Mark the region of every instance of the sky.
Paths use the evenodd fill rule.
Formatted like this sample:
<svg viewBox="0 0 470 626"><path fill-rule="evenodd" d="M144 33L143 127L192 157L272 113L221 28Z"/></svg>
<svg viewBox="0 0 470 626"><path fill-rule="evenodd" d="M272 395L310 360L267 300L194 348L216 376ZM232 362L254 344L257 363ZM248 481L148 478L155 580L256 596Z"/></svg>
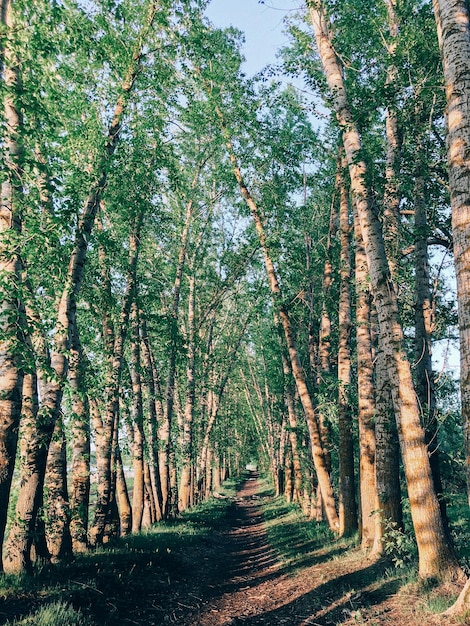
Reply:
<svg viewBox="0 0 470 626"><path fill-rule="evenodd" d="M215 26L220 27L234 26L245 33L246 42L243 51L246 61L243 69L248 75L252 75L259 71L268 64L276 62L276 54L280 47L287 43L287 37L284 32L283 19L286 15L294 13L302 4L301 0L266 0L262 3L258 0L212 0L206 12L207 16Z"/></svg>

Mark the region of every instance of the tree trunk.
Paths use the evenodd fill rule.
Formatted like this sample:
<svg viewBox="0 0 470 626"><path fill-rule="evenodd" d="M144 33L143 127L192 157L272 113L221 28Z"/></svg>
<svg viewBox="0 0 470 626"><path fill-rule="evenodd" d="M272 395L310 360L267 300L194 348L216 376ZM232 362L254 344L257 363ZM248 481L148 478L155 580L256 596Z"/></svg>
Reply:
<svg viewBox="0 0 470 626"><path fill-rule="evenodd" d="M38 476L36 458L39 452L37 447L36 426L38 407L37 382L36 372L27 374L24 378L23 391L24 396L20 432L20 482L21 488L15 511L15 522L11 527L4 551L4 566L7 573L17 573L23 571L30 571L32 566L31 557L31 551L36 523L36 513L43 504L43 492L37 488ZM49 556L46 549L45 559Z"/></svg>
<svg viewBox="0 0 470 626"><path fill-rule="evenodd" d="M88 531L90 484L90 418L88 398L86 390L85 371L86 366L77 326L71 336L71 346L69 363L68 378L72 396L72 455L70 505L70 529L73 551L77 553L86 552L88 545Z"/></svg>
<svg viewBox="0 0 470 626"><path fill-rule="evenodd" d="M57 560L61 560L71 556L72 552L72 541L70 533L70 512L67 483L66 438L62 418L56 420L53 436L49 446L46 469L45 482L45 508L47 512L46 521L46 538L49 551L52 557Z"/></svg>
<svg viewBox="0 0 470 626"><path fill-rule="evenodd" d="M360 461L360 481L361 545L363 549L369 550L373 547L377 526L377 517L374 513L377 504L375 469L375 459L376 447L374 423L375 411L375 399L373 373L374 373L371 328L371 297L369 285L366 254L363 245L361 230L356 210L354 211L356 249L356 322L358 410Z"/></svg>
<svg viewBox="0 0 470 626"><path fill-rule="evenodd" d="M469 158L470 150L470 27L468 2L464 0L434 0L433 4L437 24L446 88L447 112L447 141L450 199L452 211L452 223L454 258L456 274L460 345L460 379L462 414L465 435L468 500L470 504L470 244L470 162Z"/></svg>
<svg viewBox="0 0 470 626"><path fill-rule="evenodd" d="M171 480L170 457L172 453L171 434L173 415L175 388L176 360L179 349L179 308L182 278L186 261L189 231L193 216L194 201L191 197L186 206L185 219L182 232L175 278L173 289L173 299L170 314L170 343L168 363L168 372L165 396L165 420L159 430L159 438L162 443L162 453L160 459L160 473L162 482L163 510L164 519L168 516L171 506L177 507L177 502L171 502L171 491L170 484ZM199 168L197 168L196 174L193 180L192 189L194 189L199 176Z"/></svg>
<svg viewBox="0 0 470 626"><path fill-rule="evenodd" d="M119 444L117 443L115 450L116 486L116 498L119 512L120 524L120 536L127 536L132 531L132 507L130 501L125 474Z"/></svg>
<svg viewBox="0 0 470 626"><path fill-rule="evenodd" d="M393 410L393 404L381 340L379 336L377 349L375 373L376 404L375 419L376 454L376 465L375 469L377 493L376 515L378 522L372 556L380 556L383 552L383 540L390 523L401 530L403 526L399 472L399 444ZM397 114L396 85L398 71L394 63L399 25L397 17L395 0L384 0L387 7L390 39L387 48L390 62L387 68L386 84L392 96L387 98L386 117L386 140L385 185L383 201L383 224L384 242L390 269L391 278L395 285L398 293L399 285L397 279L398 265L401 253L400 220L400 196L399 191L401 136Z"/></svg>
<svg viewBox="0 0 470 626"><path fill-rule="evenodd" d="M187 369L186 402L184 413L183 424L181 459L181 472L179 496L179 509L182 511L188 508L190 503L191 489L191 480L193 460L193 423L195 399L195 366L196 362L195 329L195 277L193 272L189 279L188 313L187 326Z"/></svg>
<svg viewBox="0 0 470 626"><path fill-rule="evenodd" d="M439 444L437 412L433 369L432 368L432 337L434 322L434 315L429 273L428 250L428 228L426 210L426 203L424 195L425 183L422 172L418 167L415 180L415 281L415 367L416 392L421 408L435 491L439 499L443 521L449 535L447 514L441 477L439 457Z"/></svg>
<svg viewBox="0 0 470 626"><path fill-rule="evenodd" d="M340 235L341 241L340 264L339 328L338 367L338 419L339 441L338 449L339 463L339 536L349 536L357 532L357 511L355 495L354 458L354 447L352 425L352 414L350 400L351 372L351 292L351 265L349 207L349 197L348 188L345 182L345 158L339 164L341 180L340 185Z"/></svg>
<svg viewBox="0 0 470 626"><path fill-rule="evenodd" d="M18 248L22 225L22 220L20 204L23 193L22 182L22 164L23 152L21 138L23 122L17 102L17 95L19 83L18 70L19 64L12 47L10 36L14 25L10 0L2 0L2 25L7 35L2 53L3 68L4 100L4 132L3 137L4 173L5 178L1 188L0 219L0 273L2 277L0 288L0 326L2 337L0 344L0 556L4 538L11 484L15 463L22 399L23 372L20 361L20 347L23 342L22 332L23 318L22 304L19 298L18 287L21 283L22 264ZM0 557L0 569L2 565Z"/></svg>
<svg viewBox="0 0 470 626"><path fill-rule="evenodd" d="M143 311L140 311L141 329L141 339L142 343L141 347L144 370L144 377L143 384L147 391L148 407L147 436L149 455L149 469L153 493L155 508L156 521L160 521L163 517L162 509L163 505L162 487L160 475L159 460L158 421L163 421L163 407L161 401L161 392L159 392L159 382L148 335L146 321Z"/></svg>
<svg viewBox="0 0 470 626"><path fill-rule="evenodd" d="M336 236L338 228L338 215L335 201L333 200L331 204L329 229L328 234L327 244L325 252L326 257L323 268L322 287L322 307L318 347L318 354L319 366L317 372L317 387L321 394L321 385L327 385L329 381L331 366L331 333L332 325L330 311L331 288L333 280L333 266L331 261L332 247L332 243ZM331 455L332 441L331 426L323 410L319 407L318 414L318 420L322 444L325 454L325 462L329 473L331 473ZM338 186L338 179L335 184Z"/></svg>
<svg viewBox="0 0 470 626"><path fill-rule="evenodd" d="M131 408L131 419L134 436L132 446L132 461L134 473L133 498L132 501L132 533L140 532L142 524L142 519L144 507L144 494L145 490L144 475L144 440L143 417L143 409L141 375L138 307L134 297L131 310L132 343L131 350L132 357L130 370L131 374L132 387Z"/></svg>
<svg viewBox="0 0 470 626"><path fill-rule="evenodd" d="M331 94L338 122L343 132L343 141L349 167L352 189L356 202L367 258L372 288L378 315L381 335L386 353L386 364L391 386L410 503L411 514L419 552L419 575L424 578L453 576L460 571L455 555L447 539L437 498L434 490L423 430L420 423L420 413L413 384L410 364L403 346L403 331L399 319L396 293L390 276L381 229L366 182L366 165L361 156L361 141L349 105L342 75L343 69L332 45L322 2L307 0L315 32L318 48Z"/></svg>

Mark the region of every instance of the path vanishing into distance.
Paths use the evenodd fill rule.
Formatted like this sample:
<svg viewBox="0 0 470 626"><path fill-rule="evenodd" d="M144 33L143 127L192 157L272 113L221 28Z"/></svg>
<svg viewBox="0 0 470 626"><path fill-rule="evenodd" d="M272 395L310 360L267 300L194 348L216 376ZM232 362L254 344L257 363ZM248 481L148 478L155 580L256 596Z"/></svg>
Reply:
<svg viewBox="0 0 470 626"><path fill-rule="evenodd" d="M306 550L297 567L291 567L280 562L269 542L261 509L262 502L272 497L264 494L256 473L252 473L238 492L229 513L229 528L221 533L215 532L201 549L188 558L188 569L194 568L179 590L178 596L169 598L169 608L158 623L173 623L188 626L284 625L299 626L323 626L341 624L357 624L414 626L424 619L430 625L443 623L440 616L415 612L413 605L417 598L398 594L400 582L396 577L382 578L381 573L385 568L383 563L366 563L360 551L353 551L344 556L345 548L334 544L309 552L310 544L297 534L293 536L286 535L284 541L294 553L296 546L291 543L297 541L299 551Z"/></svg>
<svg viewBox="0 0 470 626"><path fill-rule="evenodd" d="M415 626L420 623L432 626L460 626L465 622L443 617L427 608L416 583L407 585L403 578L389 563L367 561L362 552L344 541L330 541L324 532L281 499L274 500L267 484L253 471L242 484L235 497L228 497L222 489L211 502L186 513L181 518L157 526L142 534L125 537L107 548L78 557L69 563L47 568L29 580L29 585L15 594L0 595L0 625L36 626L38 612L47 607L64 606L72 608L79 617L78 621L63 621L64 626L253 626L257 625L320 626L368 624L372 626ZM459 593L457 589L448 589L450 595Z"/></svg>

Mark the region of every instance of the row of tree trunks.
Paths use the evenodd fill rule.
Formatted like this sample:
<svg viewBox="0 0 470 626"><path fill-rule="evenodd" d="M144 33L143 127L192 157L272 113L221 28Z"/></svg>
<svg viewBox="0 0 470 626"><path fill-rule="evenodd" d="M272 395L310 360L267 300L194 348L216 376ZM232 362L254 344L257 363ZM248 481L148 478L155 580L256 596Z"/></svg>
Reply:
<svg viewBox="0 0 470 626"><path fill-rule="evenodd" d="M332 97L333 107L343 134L343 141L350 174L352 192L355 200L365 247L370 277L386 358L386 364L391 386L410 503L411 513L419 552L419 573L421 577L443 577L456 574L459 570L456 558L446 536L438 501L434 489L423 429L420 422L420 412L414 389L409 361L403 347L403 331L399 321L396 292L391 280L380 223L372 205L372 197L366 185L366 165L361 156L361 141L351 113L343 80L343 69L332 44L324 7L320 1L308 0L307 4L315 31L317 46Z"/></svg>
<svg viewBox="0 0 470 626"><path fill-rule="evenodd" d="M46 369L52 369L53 376L48 372L39 378L41 404L38 411L35 426L28 429L27 457L23 465L25 469L29 466L29 478L35 476L35 481L21 484L17 507L18 514L8 542L8 557L5 565L9 572L21 571L29 566L31 541L30 537L36 523L38 509L41 503L46 469L46 458L60 410L65 380L69 364L69 350L71 346L71 338L76 330L76 300L82 284L89 240L103 191L106 186L109 163L116 149L124 116L132 89L141 65L141 54L144 43L142 38L134 51L130 65L121 86L121 92L115 107L106 140L94 166L94 180L90 187L86 201L75 232L75 237L63 291L57 306L57 320L54 347L46 363ZM156 6L152 5L144 31L149 29L155 17Z"/></svg>
<svg viewBox="0 0 470 626"><path fill-rule="evenodd" d="M95 412L95 422L98 427L97 450L97 500L94 519L89 531L89 538L92 546L100 545L105 539L106 525L112 513L112 507L115 502L114 495L114 488L111 464L114 432L117 431L119 420L119 392L124 360L124 348L129 324L130 314L136 291L136 271L138 259L140 242L140 232L144 215L140 214L135 217L129 237L129 252L126 287L121 310L117 332L112 331L109 316L105 314L103 335L108 338L108 365L107 378L105 386L106 406L102 417L98 408Z"/></svg>

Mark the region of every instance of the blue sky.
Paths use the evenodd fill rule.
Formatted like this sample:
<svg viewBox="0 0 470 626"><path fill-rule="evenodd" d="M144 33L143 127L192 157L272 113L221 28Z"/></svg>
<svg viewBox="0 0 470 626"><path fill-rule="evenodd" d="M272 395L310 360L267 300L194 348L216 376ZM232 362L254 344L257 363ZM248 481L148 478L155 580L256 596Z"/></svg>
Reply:
<svg viewBox="0 0 470 626"><path fill-rule="evenodd" d="M266 0L262 4L257 0L212 0L206 12L209 18L217 27L234 26L245 33L246 42L242 52L246 58L246 63L243 69L247 74L251 75L259 71L266 65L276 61L276 53L287 41L284 31L283 18L287 15L294 13L302 4L302 0Z"/></svg>

